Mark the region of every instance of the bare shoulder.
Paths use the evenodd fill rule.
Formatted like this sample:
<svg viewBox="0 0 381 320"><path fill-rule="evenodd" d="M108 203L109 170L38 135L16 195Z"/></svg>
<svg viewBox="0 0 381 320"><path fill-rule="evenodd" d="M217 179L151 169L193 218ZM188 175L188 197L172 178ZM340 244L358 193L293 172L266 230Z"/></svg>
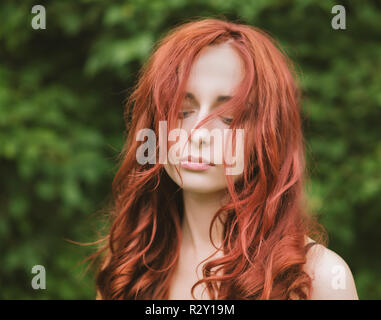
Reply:
<svg viewBox="0 0 381 320"><path fill-rule="evenodd" d="M316 244L310 248L307 254L307 261L304 267L305 272L312 278L312 300L358 300L357 291L352 273L349 267L342 257L333 251L319 244ZM306 243L313 241L312 239L307 237L306 239Z"/></svg>

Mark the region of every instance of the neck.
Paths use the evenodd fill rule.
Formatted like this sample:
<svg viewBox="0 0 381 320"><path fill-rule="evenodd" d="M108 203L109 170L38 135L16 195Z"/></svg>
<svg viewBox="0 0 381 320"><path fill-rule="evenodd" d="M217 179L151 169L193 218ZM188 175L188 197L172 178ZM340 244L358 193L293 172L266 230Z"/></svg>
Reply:
<svg viewBox="0 0 381 320"><path fill-rule="evenodd" d="M223 204L223 202L226 198L226 192L222 191L204 194L187 191L183 189L184 211L184 218L182 224L182 233L183 235L182 242L184 246L192 251L195 257L204 259L211 254L216 251L209 236L209 230L213 217L217 211ZM213 225L212 234L213 243L218 247L221 246L223 238L223 225L217 217Z"/></svg>

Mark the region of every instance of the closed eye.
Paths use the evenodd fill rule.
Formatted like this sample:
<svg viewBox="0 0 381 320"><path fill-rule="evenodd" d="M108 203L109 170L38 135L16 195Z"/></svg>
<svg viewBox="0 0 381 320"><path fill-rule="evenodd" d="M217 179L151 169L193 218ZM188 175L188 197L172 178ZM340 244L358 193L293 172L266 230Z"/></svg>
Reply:
<svg viewBox="0 0 381 320"><path fill-rule="evenodd" d="M185 118L189 116L193 111L183 111L179 112L179 118Z"/></svg>
<svg viewBox="0 0 381 320"><path fill-rule="evenodd" d="M179 118L182 119L189 117L194 111L183 111L179 112ZM222 121L226 124L229 125L231 124L233 120L232 118L222 117L221 116Z"/></svg>
<svg viewBox="0 0 381 320"><path fill-rule="evenodd" d="M222 121L226 124L230 125L232 123L233 119L231 118L221 117Z"/></svg>

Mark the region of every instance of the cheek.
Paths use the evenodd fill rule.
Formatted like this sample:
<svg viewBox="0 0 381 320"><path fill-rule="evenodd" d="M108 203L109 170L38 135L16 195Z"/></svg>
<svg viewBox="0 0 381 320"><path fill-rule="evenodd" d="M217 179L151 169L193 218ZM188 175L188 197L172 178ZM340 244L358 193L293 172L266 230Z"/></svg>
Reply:
<svg viewBox="0 0 381 320"><path fill-rule="evenodd" d="M188 132L196 125L197 119L194 115L191 115L181 120L178 120L177 125L177 127L185 130Z"/></svg>
<svg viewBox="0 0 381 320"><path fill-rule="evenodd" d="M233 175L235 180L243 174L244 170L244 160L245 160L244 156L245 150L244 151L245 146L244 139L244 130L239 130L241 131L236 131L236 135L233 137L230 130L228 135L225 136L226 138L224 145L224 149L223 152L227 167L226 170L226 175Z"/></svg>
<svg viewBox="0 0 381 320"><path fill-rule="evenodd" d="M185 135L184 137L175 141L168 141L168 161L171 166L175 165L179 165L180 160L186 153L187 155L187 143Z"/></svg>

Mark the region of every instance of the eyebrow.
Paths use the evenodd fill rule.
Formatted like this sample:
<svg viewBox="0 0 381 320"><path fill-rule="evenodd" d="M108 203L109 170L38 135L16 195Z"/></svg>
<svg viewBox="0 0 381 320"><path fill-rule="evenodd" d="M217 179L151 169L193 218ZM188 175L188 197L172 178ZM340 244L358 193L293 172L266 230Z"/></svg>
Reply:
<svg viewBox="0 0 381 320"><path fill-rule="evenodd" d="M218 102L226 101L232 99L232 97L230 96L218 96L216 100ZM192 99L196 101L197 101L197 100L192 93L188 92L187 91L185 96L187 99L187 97Z"/></svg>

